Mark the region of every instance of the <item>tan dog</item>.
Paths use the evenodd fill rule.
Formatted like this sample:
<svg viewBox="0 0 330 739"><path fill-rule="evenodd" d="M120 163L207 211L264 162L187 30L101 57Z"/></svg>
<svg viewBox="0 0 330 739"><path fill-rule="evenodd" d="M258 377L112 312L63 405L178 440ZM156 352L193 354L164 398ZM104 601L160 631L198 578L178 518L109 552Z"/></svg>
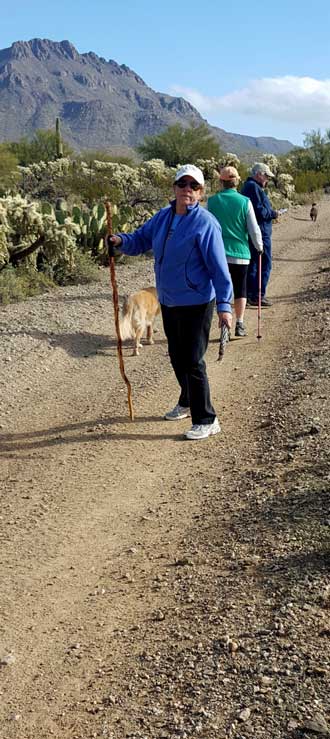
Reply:
<svg viewBox="0 0 330 739"><path fill-rule="evenodd" d="M124 340L130 338L134 339L134 343L133 356L139 355L139 350L142 346L141 339L146 329L147 331L147 342L153 345L153 326L156 316L160 311L160 307L155 287L147 287L125 298L122 308L120 323L121 338Z"/></svg>
<svg viewBox="0 0 330 739"><path fill-rule="evenodd" d="M315 222L317 218L318 212L317 204L315 203L313 203L310 212L310 216L311 220Z"/></svg>

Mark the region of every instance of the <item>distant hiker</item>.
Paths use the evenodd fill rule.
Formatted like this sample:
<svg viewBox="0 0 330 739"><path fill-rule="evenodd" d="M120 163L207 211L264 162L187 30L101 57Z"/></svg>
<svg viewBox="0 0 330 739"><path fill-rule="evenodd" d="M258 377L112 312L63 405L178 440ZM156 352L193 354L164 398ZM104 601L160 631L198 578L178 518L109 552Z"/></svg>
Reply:
<svg viewBox="0 0 330 739"><path fill-rule="evenodd" d="M192 428L185 433L186 438L192 440L205 439L220 432L220 425L211 401L209 385L204 358L208 343L215 302L217 307L219 326L223 323L230 329L232 320L230 303L232 292L232 284L228 268L220 226L216 220L200 203L204 190L204 177L202 171L194 165L186 164L176 172L173 185L175 198L168 206L161 209L143 225L131 234L124 233L110 237L108 241L110 248L119 247L126 254L133 256L153 250L155 262L156 287L161 307L164 329L167 338L170 360L181 390L178 402L165 416L166 420L175 421L192 416Z"/></svg>
<svg viewBox="0 0 330 739"><path fill-rule="evenodd" d="M219 176L222 190L208 199L207 208L214 215L221 225L227 261L233 284L234 296L234 306L236 317L235 336L242 337L247 335L244 322L247 294L247 276L250 259L249 237L258 253L262 253L263 249L262 237L250 199L238 193L237 188L240 181L239 173L235 167L229 166L220 169Z"/></svg>
<svg viewBox="0 0 330 739"><path fill-rule="evenodd" d="M261 305L267 307L272 305L271 301L266 297L266 289L269 281L272 265L271 245L272 227L272 221L278 217L279 211L273 209L269 200L264 190L269 180L275 176L266 163L255 163L251 170L251 174L242 187L241 193L250 198L254 209L257 221L261 230L263 245L262 270L261 281ZM249 240L251 255L251 259L248 270L247 285L248 305L258 306L258 269L259 255L250 238Z"/></svg>
<svg viewBox="0 0 330 739"><path fill-rule="evenodd" d="M310 216L311 220L315 222L317 220L318 212L317 203L313 203L310 212Z"/></svg>

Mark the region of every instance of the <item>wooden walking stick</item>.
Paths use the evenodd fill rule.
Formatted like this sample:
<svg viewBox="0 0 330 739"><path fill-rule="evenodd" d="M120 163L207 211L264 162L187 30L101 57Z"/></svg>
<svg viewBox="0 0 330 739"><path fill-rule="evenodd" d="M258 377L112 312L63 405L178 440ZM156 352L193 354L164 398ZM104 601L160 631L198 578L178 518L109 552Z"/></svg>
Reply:
<svg viewBox="0 0 330 739"><path fill-rule="evenodd" d="M127 387L128 404L129 408L130 419L134 421L134 414L131 393L131 385L126 375L124 365L122 350L122 343L120 331L119 316L119 309L118 292L115 269L114 253L111 243L109 243L109 260L110 276L112 288L115 324L117 339L117 351L121 375ZM108 237L112 237L112 210L110 201L106 201L105 205L107 217L107 233Z"/></svg>

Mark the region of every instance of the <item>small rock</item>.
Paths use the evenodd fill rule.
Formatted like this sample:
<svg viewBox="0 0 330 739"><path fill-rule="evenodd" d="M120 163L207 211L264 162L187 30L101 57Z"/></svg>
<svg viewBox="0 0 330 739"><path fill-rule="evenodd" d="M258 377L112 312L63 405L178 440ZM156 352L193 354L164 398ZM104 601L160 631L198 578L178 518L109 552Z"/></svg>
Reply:
<svg viewBox="0 0 330 739"><path fill-rule="evenodd" d="M299 724L296 720L292 719L290 719L287 725L287 730L290 731L294 731L298 728Z"/></svg>
<svg viewBox="0 0 330 739"><path fill-rule="evenodd" d="M11 654L4 655L4 656L0 658L0 666L8 666L16 663L16 658L14 654L10 653Z"/></svg>
<svg viewBox="0 0 330 739"><path fill-rule="evenodd" d="M229 649L229 645L231 642L230 636L227 634L225 634L221 639L220 637L219 643L225 648Z"/></svg>
<svg viewBox="0 0 330 739"><path fill-rule="evenodd" d="M272 683L272 678L267 676L262 676L260 680L261 684L264 686L270 686Z"/></svg>
<svg viewBox="0 0 330 739"><path fill-rule="evenodd" d="M185 566L191 564L190 560L186 557L181 557L183 558L176 559L174 563L176 567L177 566Z"/></svg>
<svg viewBox="0 0 330 739"><path fill-rule="evenodd" d="M20 720L21 719L21 715L18 713L14 713L10 715L9 718L10 721L16 721L16 722Z"/></svg>
<svg viewBox="0 0 330 739"><path fill-rule="evenodd" d="M303 732L308 732L319 735L323 736L330 737L330 730L328 725L324 717L320 714L316 714L313 719L304 721L304 725L300 727Z"/></svg>
<svg viewBox="0 0 330 739"><path fill-rule="evenodd" d="M240 711L240 712L238 715L238 719L242 722L247 722L251 715L251 711L250 708L247 707Z"/></svg>
<svg viewBox="0 0 330 739"><path fill-rule="evenodd" d="M154 612L152 617L154 621L161 621L165 620L165 615L162 610L158 610Z"/></svg>

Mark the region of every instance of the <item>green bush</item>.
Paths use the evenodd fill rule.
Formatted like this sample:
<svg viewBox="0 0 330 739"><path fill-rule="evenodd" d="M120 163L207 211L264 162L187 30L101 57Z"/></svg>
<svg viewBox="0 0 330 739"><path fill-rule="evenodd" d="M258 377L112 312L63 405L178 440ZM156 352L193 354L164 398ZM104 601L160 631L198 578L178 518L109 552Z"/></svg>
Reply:
<svg viewBox="0 0 330 739"><path fill-rule="evenodd" d="M9 303L21 301L25 299L42 293L50 289L54 288L54 284L50 278L45 274L41 272L37 272L34 267L24 265L16 268L12 266L8 266L0 272L0 304L4 305Z"/></svg>
<svg viewBox="0 0 330 739"><path fill-rule="evenodd" d="M100 269L87 253L78 252L75 261L74 267L70 273L66 263L61 266L59 265L54 269L50 269L47 263L43 264L42 271L37 271L35 267L30 264L25 263L17 267L10 265L6 266L0 273L0 304L5 305L9 303L21 301L47 291L51 289L55 289L57 285L87 284L100 280Z"/></svg>
<svg viewBox="0 0 330 739"><path fill-rule="evenodd" d="M158 135L149 136L145 137L143 143L137 147L137 150L144 160L160 159L164 161L167 166L174 167L186 162L194 163L198 159L209 159L213 157L219 160L221 154L221 150L219 144L206 124L204 123L198 125L192 124L187 128L179 124L174 124Z"/></svg>
<svg viewBox="0 0 330 739"><path fill-rule="evenodd" d="M15 156L21 166L26 166L40 161L47 162L56 160L58 156L58 137L56 131L40 129L36 130L32 138L24 137L17 142L12 142L6 145ZM62 155L67 156L72 153L72 148L64 141Z"/></svg>
<svg viewBox="0 0 330 739"><path fill-rule="evenodd" d="M74 266L70 272L67 264L57 265L53 273L54 279L58 285L88 284L92 282L96 282L100 280L100 269L89 254L78 250L75 256Z"/></svg>
<svg viewBox="0 0 330 739"><path fill-rule="evenodd" d="M294 204L302 205L311 204L312 200L318 202L316 201L322 200L321 199L324 194L324 190L320 190L314 190L312 193L308 192L295 193L294 200Z"/></svg>
<svg viewBox="0 0 330 739"><path fill-rule="evenodd" d="M294 177L294 182L296 193L310 193L319 190L326 184L329 182L329 173L309 170L309 171L297 173Z"/></svg>

